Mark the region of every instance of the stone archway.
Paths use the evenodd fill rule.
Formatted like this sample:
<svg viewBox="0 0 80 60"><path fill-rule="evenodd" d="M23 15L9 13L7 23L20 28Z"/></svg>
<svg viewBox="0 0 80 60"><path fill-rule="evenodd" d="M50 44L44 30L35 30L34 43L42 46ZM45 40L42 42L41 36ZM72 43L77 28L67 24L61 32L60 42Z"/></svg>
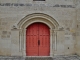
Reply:
<svg viewBox="0 0 80 60"><path fill-rule="evenodd" d="M40 13L32 13L34 14L30 14L25 17L21 20L20 19L19 23L17 23L18 30L19 28L20 30L19 29L20 34L19 32L20 45L20 49L23 53L23 56L26 56L26 46L25 48L26 44L25 41L26 43L26 27L27 27L31 24L36 22L40 22L46 24L48 27L49 25L50 31L50 56L53 56L53 40L55 40L53 34L54 31L53 30L58 28L59 25L55 19L50 16L46 14Z"/></svg>

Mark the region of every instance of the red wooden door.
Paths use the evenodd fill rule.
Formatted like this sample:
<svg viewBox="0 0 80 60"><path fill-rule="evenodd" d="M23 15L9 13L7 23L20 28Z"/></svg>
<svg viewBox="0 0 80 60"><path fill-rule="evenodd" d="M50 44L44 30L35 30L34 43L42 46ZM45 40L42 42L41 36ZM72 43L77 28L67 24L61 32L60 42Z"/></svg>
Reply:
<svg viewBox="0 0 80 60"><path fill-rule="evenodd" d="M38 56L38 42L37 44L38 40L38 27L37 23L31 25L27 28L26 33L27 35L26 40L27 38L26 43L26 52L28 56Z"/></svg>
<svg viewBox="0 0 80 60"><path fill-rule="evenodd" d="M50 36L49 27L44 24L40 23L39 24L39 38L40 42L39 49L39 56L49 56L50 50Z"/></svg>
<svg viewBox="0 0 80 60"><path fill-rule="evenodd" d="M42 23L35 23L33 24L32 24L27 28L26 33L26 37L27 35L26 40L26 52L27 56L49 56L50 50L50 34L49 27L46 25Z"/></svg>

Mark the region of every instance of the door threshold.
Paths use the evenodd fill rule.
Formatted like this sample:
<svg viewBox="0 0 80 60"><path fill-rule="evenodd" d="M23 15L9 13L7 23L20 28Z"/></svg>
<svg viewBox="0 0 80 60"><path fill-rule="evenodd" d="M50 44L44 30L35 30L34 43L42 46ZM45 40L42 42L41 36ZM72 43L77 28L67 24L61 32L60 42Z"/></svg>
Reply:
<svg viewBox="0 0 80 60"><path fill-rule="evenodd" d="M27 57L53 57L51 56L24 56Z"/></svg>

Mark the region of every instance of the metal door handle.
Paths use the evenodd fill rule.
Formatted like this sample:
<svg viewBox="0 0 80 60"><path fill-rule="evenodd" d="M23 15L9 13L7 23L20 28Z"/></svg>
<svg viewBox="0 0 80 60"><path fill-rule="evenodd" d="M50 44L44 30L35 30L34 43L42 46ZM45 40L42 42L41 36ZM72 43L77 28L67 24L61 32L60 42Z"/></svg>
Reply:
<svg viewBox="0 0 80 60"><path fill-rule="evenodd" d="M38 40L38 45L40 45L40 40Z"/></svg>

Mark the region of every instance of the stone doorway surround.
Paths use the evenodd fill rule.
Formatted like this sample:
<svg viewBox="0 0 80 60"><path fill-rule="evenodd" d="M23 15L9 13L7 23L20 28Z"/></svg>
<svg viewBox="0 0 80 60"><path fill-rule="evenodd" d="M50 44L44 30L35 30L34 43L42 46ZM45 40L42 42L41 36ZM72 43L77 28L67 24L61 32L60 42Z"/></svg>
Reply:
<svg viewBox="0 0 80 60"><path fill-rule="evenodd" d="M59 25L56 20L52 17L46 14L40 13L32 13L34 14L30 14L26 16L17 23L17 29L19 32L19 51L23 52L22 53L22 57L23 55L25 58L26 54L26 28L31 24L36 22L40 22L46 24L48 27L49 25L50 31L50 57L53 57L54 53L54 50L56 50L56 30L57 30Z"/></svg>

